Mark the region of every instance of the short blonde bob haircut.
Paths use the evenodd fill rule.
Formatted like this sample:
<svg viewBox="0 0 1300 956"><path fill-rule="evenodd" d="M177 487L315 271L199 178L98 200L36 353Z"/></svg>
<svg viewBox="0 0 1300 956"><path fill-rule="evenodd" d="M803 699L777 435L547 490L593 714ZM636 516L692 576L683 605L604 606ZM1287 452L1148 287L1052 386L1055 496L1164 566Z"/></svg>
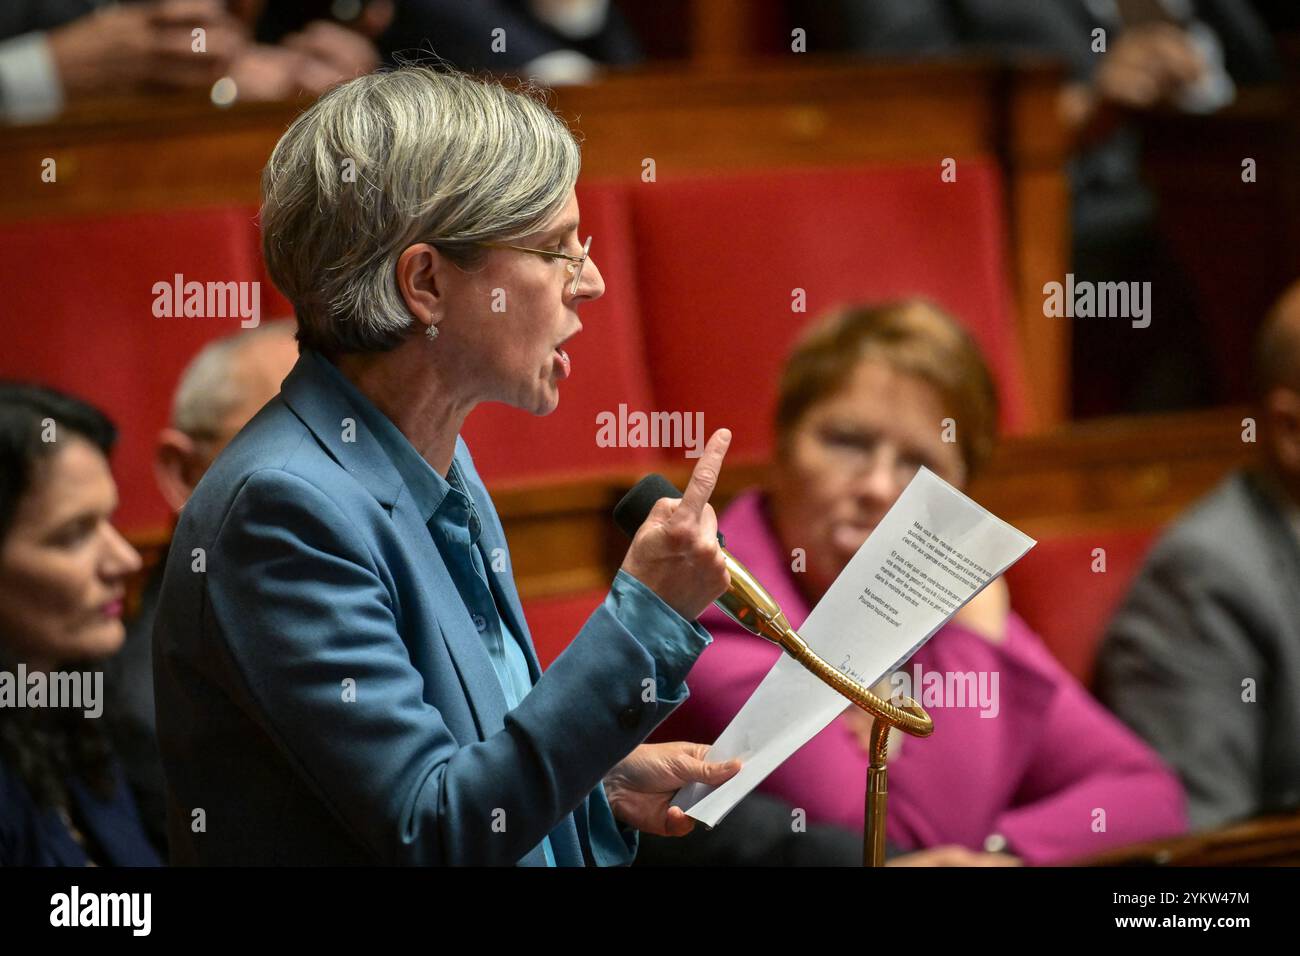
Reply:
<svg viewBox="0 0 1300 956"><path fill-rule="evenodd" d="M956 421L956 439L969 479L979 472L992 453L997 437L998 401L993 378L975 342L956 320L934 304L920 298L869 306L849 306L830 313L806 331L796 343L785 365L778 386L776 423L779 456L786 456L792 434L812 407L846 387L855 369L866 360L880 361L895 372L918 378L936 390L947 415Z"/></svg>

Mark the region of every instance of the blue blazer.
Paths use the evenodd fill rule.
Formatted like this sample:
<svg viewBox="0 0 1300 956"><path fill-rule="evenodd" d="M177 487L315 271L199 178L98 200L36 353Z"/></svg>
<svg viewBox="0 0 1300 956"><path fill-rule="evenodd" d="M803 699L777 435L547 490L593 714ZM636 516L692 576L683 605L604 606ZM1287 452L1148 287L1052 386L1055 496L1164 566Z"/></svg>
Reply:
<svg viewBox="0 0 1300 956"><path fill-rule="evenodd" d="M510 628L523 638L534 688L511 713L478 632L403 481L317 355L305 352L274 398L220 455L182 511L167 560L154 635L157 722L168 793L168 830L173 862L185 864L545 864L540 842L548 834L559 865L630 863L637 835L617 829L599 782L686 696L684 684L665 688L654 658L618 620L607 602L596 608L570 646L542 676L511 574L492 574L494 595ZM507 548L500 521L462 439L454 452L480 516L484 549ZM658 694L642 694L646 677L656 682Z"/></svg>

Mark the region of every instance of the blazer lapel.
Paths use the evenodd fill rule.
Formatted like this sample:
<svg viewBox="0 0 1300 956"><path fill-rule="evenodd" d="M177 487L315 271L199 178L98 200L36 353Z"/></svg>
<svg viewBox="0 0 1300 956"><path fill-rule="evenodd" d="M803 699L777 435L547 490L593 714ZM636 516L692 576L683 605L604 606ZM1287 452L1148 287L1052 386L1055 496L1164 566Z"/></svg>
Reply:
<svg viewBox="0 0 1300 956"><path fill-rule="evenodd" d="M281 387L280 398L313 434L334 460L358 481L385 509L391 509L403 485L402 479L374 437L361 425L348 397L332 379L330 371L320 364L329 361L313 351L304 351Z"/></svg>
<svg viewBox="0 0 1300 956"><path fill-rule="evenodd" d="M450 654L474 716L480 740L503 729L506 710L505 696L482 641L451 575L433 543L423 518L409 495L402 493L398 498L392 511L393 521L402 537L430 558L418 580L437 616L437 623Z"/></svg>
<svg viewBox="0 0 1300 956"><path fill-rule="evenodd" d="M329 361L313 351L304 351L282 386L281 397L327 451L346 470L388 511L403 540L418 554L431 556L417 582L427 595L435 616L430 628L442 633L482 739L504 728L505 699L491 662L466 608L401 477L380 444L361 423L358 412L323 363Z"/></svg>

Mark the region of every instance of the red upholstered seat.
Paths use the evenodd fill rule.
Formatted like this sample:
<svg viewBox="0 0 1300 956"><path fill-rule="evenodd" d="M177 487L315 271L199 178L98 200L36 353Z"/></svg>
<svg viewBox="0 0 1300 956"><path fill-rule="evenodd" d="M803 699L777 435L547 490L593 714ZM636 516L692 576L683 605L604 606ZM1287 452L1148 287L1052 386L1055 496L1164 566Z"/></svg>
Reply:
<svg viewBox="0 0 1300 956"><path fill-rule="evenodd" d="M620 403L645 410L653 406L642 341L635 256L626 186L621 184L584 183L578 190L582 238L593 234L592 261L598 265L608 289L602 298L582 306L579 316L584 330L564 345L572 360L572 376L560 385L560 404L552 414L541 418L500 404L481 405L467 420L463 433L485 481L652 466L660 454L653 448L600 447L597 443L597 414L607 411L616 414ZM507 299L507 309L499 321L510 322Z"/></svg>
<svg viewBox="0 0 1300 956"><path fill-rule="evenodd" d="M569 644L606 596L607 590L596 590L574 594L544 598L531 599L523 602L525 615L542 668L546 668Z"/></svg>
<svg viewBox="0 0 1300 956"><path fill-rule="evenodd" d="M917 294L926 295L959 316L979 342L997 377L1004 407L1002 424L1013 431L1024 419L1024 392L1007 282L1007 263L998 172L993 164L967 160L959 165L957 182L942 183L938 164L915 167L882 167L760 173L638 183L631 188L638 246L638 278L653 390L660 410L703 410L706 433L725 426L734 430L732 454L749 459L766 457L771 448L770 425L777 376L793 339L805 325L835 305L851 301L870 302ZM806 313L791 311L795 288L806 292Z"/></svg>
<svg viewBox="0 0 1300 956"><path fill-rule="evenodd" d="M1092 678L1096 652L1109 622L1157 535L1157 528L1125 531L1092 532L1043 540L1006 573L1013 607L1045 642L1059 661L1086 685ZM1105 549L1105 572L1094 571L1094 549Z"/></svg>
<svg viewBox="0 0 1300 956"><path fill-rule="evenodd" d="M933 297L968 323L999 378L1005 404L1003 423L1013 429L1023 418L1023 386L1004 277L1005 261L998 176L993 164L965 160L954 183L942 183L937 166L789 171L661 181L584 182L579 189L584 233L594 234L593 257L606 279L607 295L582 309L583 331L566 346L574 362L556 413L541 419L498 404L480 407L463 432L488 482L618 469L647 470L684 452L646 447L603 447L597 443L599 413L704 412L704 434L726 425L735 432L732 460L765 458L770 450L770 410L777 375L791 340L808 321L839 301L872 301L919 293ZM154 318L152 286L177 274L199 282L260 280L263 321L287 314L288 305L266 278L252 207L213 210L164 212L85 220L10 224L0 229L0 280L5 291L7 336L0 375L40 381L72 391L106 408L123 430L117 461L124 527L136 529L165 523L166 511L154 488L150 464L155 433L165 424L178 374L204 342L240 327L238 318ZM807 312L791 312L791 289L806 290Z"/></svg>
<svg viewBox="0 0 1300 956"><path fill-rule="evenodd" d="M178 272L188 281L262 281L253 209L174 211L95 219L9 223L0 228L0 286L4 291L4 346L0 358L0 377L36 382L69 391L101 407L114 419L122 435L113 461L121 500L118 525L133 529L165 525L168 511L155 486L151 468L155 435L168 421L173 390L184 365L207 340L240 329L240 318L154 317L155 282L171 283ZM275 317L266 310L267 291L262 285L263 321Z"/></svg>

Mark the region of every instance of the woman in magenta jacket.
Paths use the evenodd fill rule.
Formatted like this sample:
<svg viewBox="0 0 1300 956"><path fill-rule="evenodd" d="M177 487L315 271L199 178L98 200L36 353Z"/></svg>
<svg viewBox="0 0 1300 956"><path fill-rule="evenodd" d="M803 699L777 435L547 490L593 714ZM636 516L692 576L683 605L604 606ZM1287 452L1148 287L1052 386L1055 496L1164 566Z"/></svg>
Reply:
<svg viewBox="0 0 1300 956"><path fill-rule="evenodd" d="M1092 698L1011 609L1005 582L999 578L971 602L904 666L892 683L923 702L934 719L934 735L928 739L891 738L887 837L894 847L914 851L897 862L931 863L1065 862L1121 845L1186 831L1185 798L1177 778L1149 748ZM738 496L719 520L729 548L765 585L798 627L922 464L960 489L989 456L996 432L997 400L990 374L973 342L953 320L928 303L914 301L837 313L806 334L786 364L778 392L776 464L770 488ZM768 777L759 788L806 811L808 821L863 828L869 720L851 707ZM691 697L656 735L662 739L716 739L782 652L711 610L703 620L715 639L690 672ZM952 691L936 700L935 680Z"/></svg>

